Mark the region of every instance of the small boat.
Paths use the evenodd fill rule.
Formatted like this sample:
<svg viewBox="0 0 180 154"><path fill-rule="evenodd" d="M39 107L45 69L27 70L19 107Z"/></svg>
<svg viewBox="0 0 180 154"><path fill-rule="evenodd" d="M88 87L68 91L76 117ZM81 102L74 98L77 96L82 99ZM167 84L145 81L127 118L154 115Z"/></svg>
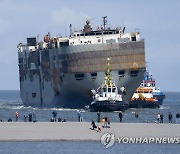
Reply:
<svg viewBox="0 0 180 154"><path fill-rule="evenodd" d="M113 79L110 68L110 62L109 64L110 59L108 57L107 62L107 69L105 73L104 80L101 86L95 91L96 90L91 90L91 91L93 94L93 101L90 105L90 110L93 111L107 112L110 111L123 111L127 109L128 105L128 103L124 102L121 94L118 93L118 89ZM123 86L120 91L125 93L125 89Z"/></svg>
<svg viewBox="0 0 180 154"><path fill-rule="evenodd" d="M159 101L155 98L153 96L153 88L143 88L145 87L141 88L139 87L133 95L133 96L129 105L129 108L159 108L160 106L160 105Z"/></svg>
<svg viewBox="0 0 180 154"><path fill-rule="evenodd" d="M133 95L131 101L129 105L130 108L134 108L145 107L149 108L153 107L158 107L162 104L165 97L165 95L164 93L160 91L160 88L156 88L156 84L155 80L152 75L152 73L146 72L144 78L143 82L141 84L137 89L135 93Z"/></svg>
<svg viewBox="0 0 180 154"><path fill-rule="evenodd" d="M160 105L162 105L164 98L165 100L165 94L160 90L161 89L156 87L156 82L154 78L153 79L153 74L148 72L146 72L145 75L144 79L140 86L141 87L152 88L153 90L152 95L153 93L153 98L157 99Z"/></svg>

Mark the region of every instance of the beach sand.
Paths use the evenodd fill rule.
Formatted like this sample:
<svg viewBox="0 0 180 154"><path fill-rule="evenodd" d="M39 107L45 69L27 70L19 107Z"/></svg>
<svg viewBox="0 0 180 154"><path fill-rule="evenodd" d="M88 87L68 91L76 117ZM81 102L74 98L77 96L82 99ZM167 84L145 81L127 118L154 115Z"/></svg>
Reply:
<svg viewBox="0 0 180 154"><path fill-rule="evenodd" d="M180 124L167 124L145 123L111 123L110 128L102 128L103 123L96 123L98 127L100 125L102 129L101 133L98 132L90 129L91 127L91 123L87 122L67 122L63 123L55 122L38 122L34 123L24 122L1 122L0 125L0 141L100 141L101 136L106 132L110 132L114 133L116 137L180 137Z"/></svg>

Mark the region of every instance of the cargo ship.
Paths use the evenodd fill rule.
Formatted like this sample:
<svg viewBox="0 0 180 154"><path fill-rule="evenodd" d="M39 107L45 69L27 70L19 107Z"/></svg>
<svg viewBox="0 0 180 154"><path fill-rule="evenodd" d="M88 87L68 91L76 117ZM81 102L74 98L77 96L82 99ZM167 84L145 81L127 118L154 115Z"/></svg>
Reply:
<svg viewBox="0 0 180 154"><path fill-rule="evenodd" d="M55 106L67 108L81 108L91 103L92 99L91 89L97 89L101 84L106 68L106 60L109 56L111 60L111 73L118 88L123 87L126 91L122 97L124 101L129 103L134 92L144 78L144 73L146 69L145 54L144 40L140 38L140 31L130 32L125 32L125 27L121 28L118 27L113 29L107 26L107 15L103 19L103 26L94 30L89 20L87 20L82 30L76 31L72 31L72 24L70 24L70 35L66 37L59 36L51 37L50 33L44 36L44 40L40 41L35 37L27 38L27 43L19 43L18 48L19 72L20 90L20 94L22 101L25 105L38 106Z"/></svg>

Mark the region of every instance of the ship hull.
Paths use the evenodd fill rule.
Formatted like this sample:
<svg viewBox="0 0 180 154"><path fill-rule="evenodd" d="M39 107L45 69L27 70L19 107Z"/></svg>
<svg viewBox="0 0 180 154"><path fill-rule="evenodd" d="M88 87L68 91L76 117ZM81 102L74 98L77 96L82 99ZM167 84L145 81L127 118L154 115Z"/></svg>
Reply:
<svg viewBox="0 0 180 154"><path fill-rule="evenodd" d="M106 66L106 59L109 57L111 61L111 65L112 75L119 91L122 86L126 89L126 92L122 95L123 101L129 103L132 96L137 87L139 86L143 79L145 70L145 62L144 41L140 41L138 42L133 42L109 44L91 45L84 45L72 47L67 47L48 49L41 50L37 51L27 52L19 52L19 63L20 85L20 93L22 101L26 106L47 106L54 107L54 106L66 108L83 108L88 105L92 102L92 98L91 89L97 89L101 85L105 74Z"/></svg>
<svg viewBox="0 0 180 154"><path fill-rule="evenodd" d="M163 103L164 98L165 100L165 95L163 94L153 94L153 97L157 99L160 105L164 104Z"/></svg>
<svg viewBox="0 0 180 154"><path fill-rule="evenodd" d="M90 110L96 112L103 112L118 111L125 111L127 109L128 105L128 104L122 101L113 101L108 100L104 101L97 101L93 102L90 106Z"/></svg>
<svg viewBox="0 0 180 154"><path fill-rule="evenodd" d="M131 101L129 104L129 108L159 108L160 107L160 103L157 101L151 102L144 100L136 99L138 100Z"/></svg>

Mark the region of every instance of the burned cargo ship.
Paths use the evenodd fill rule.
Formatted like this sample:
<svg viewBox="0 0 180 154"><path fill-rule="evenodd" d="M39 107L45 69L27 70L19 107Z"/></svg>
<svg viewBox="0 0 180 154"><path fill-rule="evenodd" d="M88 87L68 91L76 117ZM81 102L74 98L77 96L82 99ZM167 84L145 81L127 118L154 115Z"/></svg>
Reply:
<svg viewBox="0 0 180 154"><path fill-rule="evenodd" d="M37 37L31 38L27 38L27 43L25 44L20 43L18 46L19 72L20 88L20 94L22 101L25 105L38 106L55 106L73 108L83 107L92 101L91 89L97 89L101 84L106 68L106 60L108 56L111 60L111 73L118 88L124 87L123 100L124 101L129 103L133 94L144 78L144 73L146 69L145 54L144 40L140 38L140 32L125 32L125 28L114 28L116 29L106 28L106 17L103 17L103 27L93 30L89 20L87 20L83 30L72 32L72 25L70 25L70 37L51 37L49 33L45 36L43 41L38 41Z"/></svg>

